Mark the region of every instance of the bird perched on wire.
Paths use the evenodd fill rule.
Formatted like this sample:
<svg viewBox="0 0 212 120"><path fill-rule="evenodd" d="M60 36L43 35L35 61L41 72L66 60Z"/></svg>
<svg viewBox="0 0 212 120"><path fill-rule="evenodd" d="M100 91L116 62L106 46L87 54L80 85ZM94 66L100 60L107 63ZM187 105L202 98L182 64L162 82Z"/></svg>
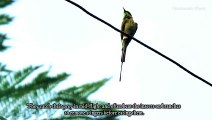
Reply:
<svg viewBox="0 0 212 120"><path fill-rule="evenodd" d="M122 31L127 34L131 36L135 36L134 35L136 32L138 24L135 22L134 21L132 16L130 12L125 10L123 7L124 13L124 15L121 27L121 31ZM125 62L126 53L127 47L129 44L132 38L130 38L125 35L121 34L122 49L121 64L120 77L119 81L121 81L121 77L122 69L123 62Z"/></svg>

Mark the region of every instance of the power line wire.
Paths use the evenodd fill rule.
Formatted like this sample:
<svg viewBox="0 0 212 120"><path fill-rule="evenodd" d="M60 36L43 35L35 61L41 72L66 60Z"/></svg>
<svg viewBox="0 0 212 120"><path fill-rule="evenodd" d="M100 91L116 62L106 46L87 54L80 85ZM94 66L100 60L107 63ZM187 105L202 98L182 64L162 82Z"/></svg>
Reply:
<svg viewBox="0 0 212 120"><path fill-rule="evenodd" d="M94 15L81 6L74 2L70 0L64 0L72 4L80 9L92 17L96 19L110 27L116 31L117 31L131 38L135 41L147 48L154 52L163 57L169 61L173 63L188 73L194 77L198 79L212 87L212 84L201 77L195 74L180 64L167 56L163 54L155 49L140 41L132 36L131 36L127 34L122 31L121 31L112 25L98 17Z"/></svg>

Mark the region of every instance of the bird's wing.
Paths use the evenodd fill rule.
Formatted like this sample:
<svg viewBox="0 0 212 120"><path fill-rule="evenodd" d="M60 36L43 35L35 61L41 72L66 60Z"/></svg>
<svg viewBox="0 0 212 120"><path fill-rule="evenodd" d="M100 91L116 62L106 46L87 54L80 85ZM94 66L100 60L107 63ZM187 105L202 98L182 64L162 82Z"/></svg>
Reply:
<svg viewBox="0 0 212 120"><path fill-rule="evenodd" d="M133 27L133 32L132 36L134 36L135 32L136 33L138 25L136 22L134 22Z"/></svg>
<svg viewBox="0 0 212 120"><path fill-rule="evenodd" d="M127 19L125 19L122 21L121 30L122 31L124 32L126 23L127 21ZM121 32L121 41L123 38L123 34Z"/></svg>
<svg viewBox="0 0 212 120"><path fill-rule="evenodd" d="M132 20L134 19L129 19L125 24L124 32L130 35L130 36L134 36L135 32L136 34L138 24L137 23Z"/></svg>

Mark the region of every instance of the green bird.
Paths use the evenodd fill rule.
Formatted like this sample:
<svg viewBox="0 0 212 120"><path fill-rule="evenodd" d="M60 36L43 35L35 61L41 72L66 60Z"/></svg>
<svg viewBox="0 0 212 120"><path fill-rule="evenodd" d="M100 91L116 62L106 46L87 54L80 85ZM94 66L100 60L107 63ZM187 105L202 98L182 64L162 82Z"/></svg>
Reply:
<svg viewBox="0 0 212 120"><path fill-rule="evenodd" d="M130 12L125 10L123 7L124 13L123 21L121 27L121 31L122 31L127 34L131 36L135 36L134 35L136 32L138 25L136 22L134 22L133 18ZM123 62L125 62L126 53L127 47L129 44L132 38L130 38L122 34L121 35L122 49L121 64L120 77L119 81L121 81L121 77L122 69Z"/></svg>

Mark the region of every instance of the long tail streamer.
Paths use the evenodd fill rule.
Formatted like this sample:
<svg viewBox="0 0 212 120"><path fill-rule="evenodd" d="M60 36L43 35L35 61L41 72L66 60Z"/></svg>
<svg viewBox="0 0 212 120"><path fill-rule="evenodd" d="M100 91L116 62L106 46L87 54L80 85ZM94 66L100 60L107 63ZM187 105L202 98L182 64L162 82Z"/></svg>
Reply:
<svg viewBox="0 0 212 120"><path fill-rule="evenodd" d="M123 62L121 62L121 66L120 75L119 81L121 82L121 76L122 70Z"/></svg>

